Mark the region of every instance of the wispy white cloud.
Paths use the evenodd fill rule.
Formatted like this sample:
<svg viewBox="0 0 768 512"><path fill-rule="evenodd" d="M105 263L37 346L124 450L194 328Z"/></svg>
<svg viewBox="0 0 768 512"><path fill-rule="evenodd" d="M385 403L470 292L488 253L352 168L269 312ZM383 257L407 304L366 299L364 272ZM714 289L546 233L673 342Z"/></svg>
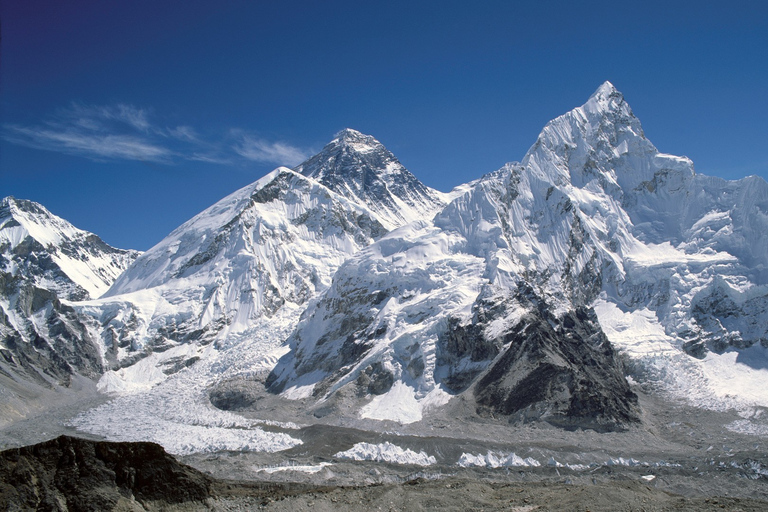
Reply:
<svg viewBox="0 0 768 512"><path fill-rule="evenodd" d="M153 110L125 104L106 106L73 103L67 107L59 110L48 119L35 126L24 126L16 124L4 124L1 136L9 142L37 149L77 155L96 160L115 159L147 161L168 164L178 163L185 160L230 165L245 161L249 161L294 166L308 157L309 152L284 142L273 142L251 135L240 129L229 130L224 136L212 139L204 137L191 126L185 125L168 126L154 121Z"/></svg>
<svg viewBox="0 0 768 512"><path fill-rule="evenodd" d="M113 106L101 106L87 105L80 103L73 103L68 107L58 111L53 122L55 124L73 124L89 130L100 130L115 129L115 125L122 125L127 128L145 132L151 129L149 118L150 112L146 109L139 108L131 105L121 104Z"/></svg>
<svg viewBox="0 0 768 512"><path fill-rule="evenodd" d="M199 136L193 128L189 126L176 126L178 127L168 129L168 134L172 137L180 140L184 140L192 142L200 141Z"/></svg>
<svg viewBox="0 0 768 512"><path fill-rule="evenodd" d="M51 118L36 126L4 125L3 138L10 142L32 148L78 155L98 160L115 159L149 161L159 163L172 163L178 156L176 149L163 144L155 135L155 130L150 121L150 112L146 109L123 104L112 106L99 106L73 103L67 107L58 110Z"/></svg>
<svg viewBox="0 0 768 512"><path fill-rule="evenodd" d="M6 125L5 139L14 143L38 149L56 151L73 154L79 154L92 157L149 161L162 163L169 162L174 155L169 149L154 144L146 140L129 135L89 133L75 130L56 130L37 127L29 128L11 125Z"/></svg>
<svg viewBox="0 0 768 512"><path fill-rule="evenodd" d="M275 164L280 165L295 166L307 159L309 155L307 151L301 149L282 142L271 142L251 137L247 135L243 135L238 143L233 146L234 151L241 156L250 160Z"/></svg>
<svg viewBox="0 0 768 512"><path fill-rule="evenodd" d="M218 156L214 153L207 154L199 153L195 153L185 156L189 160L215 164L230 165L235 163L232 158L228 158L224 156Z"/></svg>

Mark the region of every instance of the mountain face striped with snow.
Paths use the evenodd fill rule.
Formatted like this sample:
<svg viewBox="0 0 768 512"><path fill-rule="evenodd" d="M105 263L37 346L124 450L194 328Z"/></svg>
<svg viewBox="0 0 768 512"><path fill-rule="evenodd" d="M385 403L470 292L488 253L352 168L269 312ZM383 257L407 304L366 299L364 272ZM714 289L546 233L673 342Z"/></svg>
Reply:
<svg viewBox="0 0 768 512"><path fill-rule="evenodd" d="M0 349L3 355L0 367L8 375L20 375L47 386L53 383L66 383L74 372L94 377L104 371L100 351L101 343L91 337L83 322L69 302L101 296L138 255L136 251L126 251L110 247L94 234L78 229L34 202L7 197L0 201Z"/></svg>
<svg viewBox="0 0 768 512"><path fill-rule="evenodd" d="M352 254L387 232L369 210L346 199L317 182L286 168L279 168L263 178L223 199L178 228L161 242L146 252L119 278L101 300L80 303L79 310L99 324L114 369L127 366L155 352L165 352L183 345L184 360L195 362L198 350L212 341L247 335L258 319L278 315L281 311L299 308L329 285L334 270ZM175 358L161 366L166 375L183 368Z"/></svg>
<svg viewBox="0 0 768 512"><path fill-rule="evenodd" d="M338 133L334 139L317 155L296 167L296 171L319 182L356 203L366 205L389 230L419 219L430 218L445 206L448 196L424 185L399 162L392 153L374 138L351 129L345 129Z"/></svg>

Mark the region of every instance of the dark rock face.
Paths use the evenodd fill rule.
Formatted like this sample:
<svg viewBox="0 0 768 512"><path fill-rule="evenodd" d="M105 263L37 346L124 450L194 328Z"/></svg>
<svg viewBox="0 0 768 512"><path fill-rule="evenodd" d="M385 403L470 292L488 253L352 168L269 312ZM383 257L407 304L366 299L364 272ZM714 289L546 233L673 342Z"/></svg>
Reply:
<svg viewBox="0 0 768 512"><path fill-rule="evenodd" d="M4 510L60 510L101 511L134 506L138 509L151 508L157 504L179 504L203 501L211 495L212 480L196 470L179 463L160 446L153 443L123 443L97 442L64 436L32 446L8 450L0 453L0 507Z"/></svg>
<svg viewBox="0 0 768 512"><path fill-rule="evenodd" d="M294 170L308 177L314 178L330 189L353 200L359 200L373 210L383 214L401 224L408 220L400 211L398 200L415 209L436 210L442 203L433 192L402 166L392 153L374 138L350 129L346 129L336 135L335 139L323 148L321 152L298 166Z"/></svg>
<svg viewBox="0 0 768 512"><path fill-rule="evenodd" d="M569 429L586 428L602 431L622 430L628 424L639 422L636 396L626 380L620 360L599 326L596 316L592 310L580 307L556 319L545 309L536 310L521 321L505 336L508 347L487 371L477 380L473 390L479 414L502 414L513 420L541 420Z"/></svg>
<svg viewBox="0 0 768 512"><path fill-rule="evenodd" d="M501 340L489 340L484 335L484 325L475 318L475 322L467 325L461 325L457 319L451 318L448 323L448 328L444 335L438 340L437 353L438 363L445 368L446 374L440 381L452 392L460 392L466 390L476 378L500 352Z"/></svg>
<svg viewBox="0 0 768 512"><path fill-rule="evenodd" d="M61 302L53 292L35 287L21 281L16 288L17 309L28 319L36 316L43 319L43 322L34 323L26 319L25 332L18 332L6 315L0 316L0 340L5 347L4 354L5 358L0 364L0 369L15 374L23 379L29 379L47 387L52 383L67 386L72 375L77 373L93 379L103 371L101 358L96 344L85 325L72 307ZM8 274L0 272L0 285L7 282Z"/></svg>
<svg viewBox="0 0 768 512"><path fill-rule="evenodd" d="M316 385L314 394L321 397L333 384L346 375L351 365L360 361L370 350L373 345L373 339L382 334L370 329L372 319L367 315L369 308L363 308L367 314L352 313L343 316L340 322L329 328L317 341L308 353L299 348L282 357L265 382L268 390L273 393L279 393L284 390L291 372L299 376L320 370L328 375ZM370 295L366 289L355 286L353 281L336 284L343 290L338 296L330 297L321 316L337 311L354 311L359 304L373 305L382 300L380 294ZM288 342L296 347L301 339L301 332L296 331ZM386 379L378 384L374 384L374 389L382 390L386 386ZM369 383L363 376L362 386L367 389Z"/></svg>

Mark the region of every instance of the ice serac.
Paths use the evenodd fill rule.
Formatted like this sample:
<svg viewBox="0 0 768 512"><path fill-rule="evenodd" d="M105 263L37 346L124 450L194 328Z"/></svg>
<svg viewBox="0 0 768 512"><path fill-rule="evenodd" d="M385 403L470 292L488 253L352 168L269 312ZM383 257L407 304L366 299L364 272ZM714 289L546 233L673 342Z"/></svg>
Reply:
<svg viewBox="0 0 768 512"><path fill-rule="evenodd" d="M138 255L136 251L121 250L109 246L94 234L81 230L51 213L38 203L7 197L0 201L0 355L0 378L9 378L7 391L12 394L30 389L34 384L46 390L57 385L68 385L73 374L95 377L103 371L104 363L99 346L69 301L99 297ZM13 381L29 383L18 387ZM12 411L3 411L10 416Z"/></svg>
<svg viewBox="0 0 768 512"><path fill-rule="evenodd" d="M345 129L338 133L332 141L318 154L296 167L296 171L319 182L356 203L366 205L389 230L413 221L430 218L445 205L448 196L424 185L398 161L395 156L373 137L351 129Z"/></svg>
<svg viewBox="0 0 768 512"><path fill-rule="evenodd" d="M266 176L223 199L185 223L135 261L100 300L80 303L79 310L99 322L101 335L114 369L129 366L151 354L164 353L164 360L157 363L159 375L173 373L199 360L201 347L215 340L245 335L258 319L273 316L283 309L297 309L329 285L334 271L347 258L387 232L371 212L313 180L286 168L279 168Z"/></svg>

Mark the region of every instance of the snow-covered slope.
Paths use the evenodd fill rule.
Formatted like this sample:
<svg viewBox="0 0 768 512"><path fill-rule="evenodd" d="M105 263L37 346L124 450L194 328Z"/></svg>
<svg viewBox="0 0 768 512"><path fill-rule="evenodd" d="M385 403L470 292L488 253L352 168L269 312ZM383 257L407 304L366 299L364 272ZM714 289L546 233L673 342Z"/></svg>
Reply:
<svg viewBox="0 0 768 512"><path fill-rule="evenodd" d="M424 185L412 174L375 138L351 129L345 129L340 132L321 152L295 168L296 171L319 182L356 203L366 205L377 217L388 230L416 220L430 218L446 204L449 196Z"/></svg>
<svg viewBox="0 0 768 512"><path fill-rule="evenodd" d="M98 331L113 367L128 367L154 352L157 368L140 378L135 372L121 371L123 382L108 378L117 388L132 387L125 380L153 383L197 360L182 345L192 343L198 345L235 336L247 336L259 318L273 316L286 307L297 315L307 302L329 286L334 272L348 257L386 233L390 228L418 218L430 217L445 204L446 196L422 185L377 140L351 130L343 131L317 155L293 170L281 168L227 197L190 220L140 257L114 284L101 300L79 303L78 310L99 324Z"/></svg>
<svg viewBox="0 0 768 512"><path fill-rule="evenodd" d="M387 232L368 210L335 193L317 182L286 168L279 168L261 179L221 200L178 228L162 241L142 255L117 281L101 300L78 303L78 310L96 320L114 367L128 366L154 352L167 354L148 378L124 373L123 378L149 384L197 360L182 345L191 343L196 346L229 337L246 335L260 317L272 317L283 308L298 308L328 286L334 271L345 259Z"/></svg>
<svg viewBox="0 0 768 512"><path fill-rule="evenodd" d="M314 396L323 403L335 400L338 389L353 386L364 405L359 410L363 417L416 421L424 409L456 393L472 394L481 413L485 408L523 418L540 417L552 422L606 428L634 419L634 399L601 329L609 333L622 349L643 359L649 351L631 352L611 310L650 312L666 347L703 356L707 346L721 353L728 345L747 346L767 340L765 272L766 183L753 177L733 183L695 175L689 159L659 153L644 135L640 124L621 94L606 81L584 105L550 122L520 164L510 164L470 185L433 219L399 228L352 258L339 269L329 290L306 311L286 354L268 379L272 390L289 397ZM656 344L638 332L634 342ZM397 412L396 403L407 404L408 413ZM598 317L589 307L598 305Z"/></svg>
<svg viewBox="0 0 768 512"><path fill-rule="evenodd" d="M121 273L135 260L139 253L110 247L94 234L78 229L68 222L52 214L41 205L31 201L6 197L0 201L0 252L2 259L2 271L39 288L53 291L61 298L69 300L79 300L99 297L107 290Z"/></svg>

